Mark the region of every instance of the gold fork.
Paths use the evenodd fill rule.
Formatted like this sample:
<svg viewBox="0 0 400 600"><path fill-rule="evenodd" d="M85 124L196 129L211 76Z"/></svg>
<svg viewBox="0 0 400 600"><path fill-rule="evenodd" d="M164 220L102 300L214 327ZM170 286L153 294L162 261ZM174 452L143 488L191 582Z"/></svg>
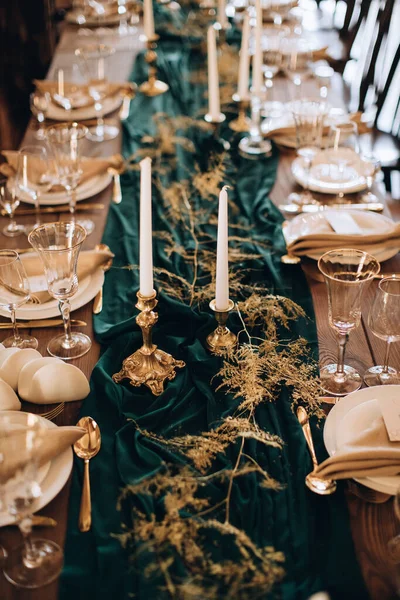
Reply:
<svg viewBox="0 0 400 600"><path fill-rule="evenodd" d="M40 414L38 416L45 418L49 420L53 420L63 412L65 407L65 402L61 402L61 403L51 410Z"/></svg>

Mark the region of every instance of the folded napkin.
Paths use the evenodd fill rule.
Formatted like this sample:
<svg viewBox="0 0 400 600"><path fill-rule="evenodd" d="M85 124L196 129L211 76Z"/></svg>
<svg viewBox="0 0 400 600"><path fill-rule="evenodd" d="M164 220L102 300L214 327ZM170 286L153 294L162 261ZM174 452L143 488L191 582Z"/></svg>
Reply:
<svg viewBox="0 0 400 600"><path fill-rule="evenodd" d="M31 292L37 297L42 304L53 299L47 291L47 284L45 278L43 265L40 257L36 254L30 254L28 253L23 256L23 264L27 274L30 279ZM93 250L89 251L83 251L79 254L77 270L78 280L83 281L89 275L93 273L110 259L114 257L113 253L103 250Z"/></svg>
<svg viewBox="0 0 400 600"><path fill-rule="evenodd" d="M279 121L283 122L281 119L277 120L277 125L269 130L267 134L268 137L289 136L296 136L296 131L293 119L290 113L289 119L292 124L288 125L279 125ZM343 117L343 121L348 119L358 125L358 131L360 134L368 132L370 130L367 126L365 122L362 121L362 112L356 112ZM323 131L323 135L328 135L330 128L330 124L328 121L324 126ZM288 118L287 115L284 119L284 122L287 123Z"/></svg>
<svg viewBox="0 0 400 600"><path fill-rule="evenodd" d="M119 170L122 166L123 162L123 158L119 153L106 158L100 158L82 157L80 164L82 172L79 182L79 186L98 175L105 173L108 168L112 167ZM16 151L3 151L2 153L8 161L0 165L0 173L8 177L12 177L17 172L18 158L19 153ZM38 170L43 172L42 174L52 178L57 179L57 168L54 160L50 158L47 164L46 172L43 171L43 162L38 159ZM49 191L54 192L65 191L65 188L55 181Z"/></svg>
<svg viewBox="0 0 400 600"><path fill-rule="evenodd" d="M324 212L316 213L315 218L309 221L309 233L299 236L294 239L289 237L290 223L283 228L283 233L286 240L288 253L300 256L318 253L322 254L336 248L354 248L373 254L384 249L400 248L400 224L393 223L372 213L355 210L351 212L351 216L363 232L362 234L339 234L334 232L325 217ZM341 211L329 211L329 213L337 213Z"/></svg>
<svg viewBox="0 0 400 600"><path fill-rule="evenodd" d="M75 98L75 105L73 104L72 109L77 108L82 108L82 104L78 105L77 102L84 97L89 100L90 98L87 84L74 84L66 82L64 84L64 91L69 99L69 93L73 94L71 102ZM105 98L114 96L118 94L124 94L133 90L133 84L129 82L121 82L117 83L113 82L107 82L107 90ZM37 89L42 92L49 92L52 96L58 93L58 84L56 81L44 80L34 80L34 83Z"/></svg>
<svg viewBox="0 0 400 600"><path fill-rule="evenodd" d="M45 434L37 450L37 454L39 466L42 466L63 452L83 436L87 432L84 428L72 426L59 427L46 429ZM0 454L5 459L0 462L0 483L5 482L19 469L24 467L20 454L16 450L19 444L21 446L26 434L26 428L22 425L15 425L16 434L12 436L2 438L0 435Z"/></svg>
<svg viewBox="0 0 400 600"><path fill-rule="evenodd" d="M400 474L400 442L391 442L388 437L387 431L382 417L377 417L366 430L352 439L332 456L318 466L315 473L318 477L329 479L361 478L371 476L394 476Z"/></svg>

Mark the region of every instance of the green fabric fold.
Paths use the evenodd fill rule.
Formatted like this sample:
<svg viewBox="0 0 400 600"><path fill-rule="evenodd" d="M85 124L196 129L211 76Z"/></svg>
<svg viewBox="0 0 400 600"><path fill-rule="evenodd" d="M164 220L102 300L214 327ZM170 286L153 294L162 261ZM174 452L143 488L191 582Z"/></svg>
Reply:
<svg viewBox="0 0 400 600"><path fill-rule="evenodd" d="M214 426L237 406L239 401L221 391L211 381L221 366L221 359L210 354L204 347L205 337L216 325L208 306L191 307L161 292L157 309L159 320L154 330L153 340L160 348L187 362L161 396L155 398L147 388L114 383L111 376L120 370L123 359L141 346L141 334L135 322L138 270L124 267L138 264L139 171L133 170L121 176L123 200L119 205L111 205L103 240L115 254L113 267L105 276L103 310L95 319L95 335L102 345L102 355L92 374L90 395L83 403L81 415L90 415L98 422L102 436L102 450L90 464L92 499L92 527L89 533L80 533L77 528L83 469L82 461L75 459L71 491L65 563L60 590L60 599L128 600L133 593L136 599L164 600L171 597L158 589L157 577L146 579L142 574L152 556L146 552L134 565L116 537L131 520L129 510L116 510L120 490L126 485L156 473L165 463L183 464L183 459L156 441L144 438L134 425L167 437L188 433L197 434ZM266 403L257 410L257 421L264 430L280 436L284 442L283 450L265 447L252 441L246 442L246 449L268 473L285 486L282 491L276 492L262 488L254 474L235 479L231 505L232 523L245 530L259 545L269 544L285 554L286 577L275 593L284 600L301 600L320 590L328 590L332 598L354 599L367 597L355 558L342 487L331 497L317 497L304 486L304 478L311 469L311 462L299 424L291 409L290 390L284 389L274 403ZM224 125L220 134L231 141L232 149L226 159L225 183L231 186L229 196L238 212L230 211L230 224L243 224L241 235L247 236L246 252L260 253L262 258L243 264L247 271L247 283L263 283L271 292L292 298L305 309L308 317L291 323L290 337L306 337L317 356L317 340L310 294L301 268L281 264L280 257L286 251L281 229L282 216L267 197L275 181L278 156L275 149L272 158L253 161L240 157L237 151L238 138ZM170 92L156 98L146 98L139 94L132 102L130 116L123 127L123 153L126 159L143 147L141 137L156 135L153 117L156 112L199 117L205 112L204 87L190 83L189 74L199 67L206 68L203 55L180 40L160 40L158 50L159 77L170 84ZM220 149L210 133L191 128L183 134L193 141L196 149L194 155L177 146L176 168L162 178L164 186L191 176L195 160L203 160L205 167L213 150ZM158 190L153 186L153 230L169 231L184 246L191 243L190 235L169 225ZM177 254L167 257L162 241L154 237L154 264L189 279L193 274ZM131 79L139 83L147 78L147 67L141 54L137 60ZM223 498L223 485L207 485L207 495L217 502ZM238 448L229 448L226 455L218 457L219 467L231 466ZM215 215L217 211L217 196L210 202L199 198L195 202ZM136 501L149 514L158 508L151 497ZM320 428L313 427L320 458L325 456ZM216 226L205 225L203 230L211 234L210 246L215 248ZM239 319L233 315L229 325L236 333L241 327ZM230 553L229 545L216 551Z"/></svg>

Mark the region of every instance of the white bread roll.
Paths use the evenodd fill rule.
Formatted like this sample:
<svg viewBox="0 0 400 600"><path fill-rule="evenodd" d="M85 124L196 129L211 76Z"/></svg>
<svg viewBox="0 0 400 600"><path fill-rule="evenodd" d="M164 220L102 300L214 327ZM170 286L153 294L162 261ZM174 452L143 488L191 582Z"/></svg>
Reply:
<svg viewBox="0 0 400 600"><path fill-rule="evenodd" d="M9 384L0 379L0 411L5 410L15 410L17 411L21 409L21 404L17 396L14 391Z"/></svg>
<svg viewBox="0 0 400 600"><path fill-rule="evenodd" d="M55 357L41 357L30 361L24 365L20 371L18 379L18 394L21 398L25 400L29 400L29 392L33 376L34 376L37 371L47 364L60 363L64 364L61 360Z"/></svg>
<svg viewBox="0 0 400 600"><path fill-rule="evenodd" d="M34 372L30 382L26 380L23 385L24 389L24 399L30 402L41 404L48 404L81 400L85 398L89 393L90 389L88 381L83 372L75 366L60 361L45 364L40 368ZM28 386L26 391L25 386Z"/></svg>
<svg viewBox="0 0 400 600"><path fill-rule="evenodd" d="M31 349L7 348L3 350L0 350L0 378L2 379L12 387L15 392L18 386L18 379L20 371L25 364L34 359L41 358L41 354L37 350Z"/></svg>

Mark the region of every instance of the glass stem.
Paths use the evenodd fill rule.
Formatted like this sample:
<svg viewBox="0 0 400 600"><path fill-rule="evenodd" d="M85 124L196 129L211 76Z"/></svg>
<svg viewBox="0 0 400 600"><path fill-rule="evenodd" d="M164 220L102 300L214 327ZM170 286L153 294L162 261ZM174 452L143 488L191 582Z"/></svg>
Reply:
<svg viewBox="0 0 400 600"><path fill-rule="evenodd" d="M306 160L305 167L304 191L308 194L309 190L309 185L310 173L312 164L312 160L308 158Z"/></svg>
<svg viewBox="0 0 400 600"><path fill-rule="evenodd" d="M73 221L75 220L76 200L76 189L71 187L67 187L67 192L69 199L69 209L71 216L71 220Z"/></svg>
<svg viewBox="0 0 400 600"><path fill-rule="evenodd" d="M250 138L255 142L260 142L261 140L260 126L261 108L261 100L257 97L253 96L251 103L251 115Z"/></svg>
<svg viewBox="0 0 400 600"><path fill-rule="evenodd" d="M18 524L22 535L24 543L23 558L24 565L28 568L34 568L40 566L41 559L35 551L31 536L32 532L32 519L31 514L21 519Z"/></svg>
<svg viewBox="0 0 400 600"><path fill-rule="evenodd" d="M70 304L68 299L63 299L59 301L59 308L63 321L64 330L65 338L62 345L67 348L73 347L74 343L73 339L71 335L70 312Z"/></svg>
<svg viewBox="0 0 400 600"><path fill-rule="evenodd" d="M35 227L36 227L40 226L41 222L40 215L40 198L39 193L36 193L35 198Z"/></svg>
<svg viewBox="0 0 400 600"><path fill-rule="evenodd" d="M103 138L104 136L104 120L102 116L102 105L100 102L96 102L95 107L95 108L97 112L97 117L96 134L99 138Z"/></svg>
<svg viewBox="0 0 400 600"><path fill-rule="evenodd" d="M344 359L346 346L348 339L348 334L346 333L339 333L339 351L338 356L337 369L336 374L341 375L345 374L344 373Z"/></svg>
<svg viewBox="0 0 400 600"><path fill-rule="evenodd" d="M387 374L388 374L389 370L389 357L391 346L391 342L392 341L388 340L386 345L384 361L382 373Z"/></svg>
<svg viewBox="0 0 400 600"><path fill-rule="evenodd" d="M14 341L14 345L18 346L21 342L21 338L18 329L16 318L16 312L14 308L12 308L11 311L11 319L13 331Z"/></svg>

